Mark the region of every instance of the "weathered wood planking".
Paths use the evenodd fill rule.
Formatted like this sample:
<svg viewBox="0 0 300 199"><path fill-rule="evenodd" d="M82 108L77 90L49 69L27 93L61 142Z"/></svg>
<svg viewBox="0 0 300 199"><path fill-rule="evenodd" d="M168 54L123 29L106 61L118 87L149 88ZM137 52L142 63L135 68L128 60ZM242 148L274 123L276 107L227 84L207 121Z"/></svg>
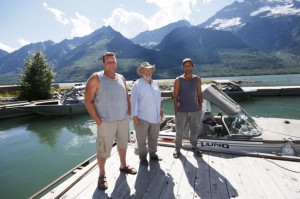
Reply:
<svg viewBox="0 0 300 199"><path fill-rule="evenodd" d="M158 162L152 160L148 166L139 165L139 157L134 152L134 145L129 145L127 153L127 163L135 167L138 171L137 175L126 175L119 171L119 157L115 147L113 148L112 155L106 162L106 172L108 183L108 190L102 191L97 189L98 173L98 168L97 166L69 190L61 197L65 199L70 198L135 198L153 199L176 198L242 198L264 198L268 199L281 198L300 198L300 163L296 162L284 161L242 156L212 152L205 152L202 158L195 156L191 151L185 150L181 150L182 154L179 159L174 159L172 155L174 148L160 146L158 149L158 155L164 159ZM55 198L60 191L60 187L69 187L63 184L47 194L44 198Z"/></svg>

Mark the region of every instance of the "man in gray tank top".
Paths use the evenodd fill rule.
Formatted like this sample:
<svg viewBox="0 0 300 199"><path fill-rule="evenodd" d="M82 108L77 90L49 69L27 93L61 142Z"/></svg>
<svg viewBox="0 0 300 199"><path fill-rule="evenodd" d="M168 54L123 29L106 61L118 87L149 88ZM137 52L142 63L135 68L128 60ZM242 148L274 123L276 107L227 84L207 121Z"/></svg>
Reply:
<svg viewBox="0 0 300 199"><path fill-rule="evenodd" d="M203 97L202 99L201 80L199 76L193 75L193 63L191 59L187 58L183 60L182 67L184 71L184 74L176 78L174 84L174 105L176 128L176 135L175 146L176 148L173 154L173 158L177 158L181 155L180 150L182 146L182 141L183 137L186 132L184 131L190 131L189 137L193 152L198 156L202 156L202 151L199 150L197 146L197 141L200 130L202 134L202 105Z"/></svg>
<svg viewBox="0 0 300 199"><path fill-rule="evenodd" d="M87 81L85 93L85 105L87 110L97 125L97 137L96 142L97 158L99 170L98 188L103 190L108 188L105 170L105 165L106 159L110 157L112 146L116 139L117 144L117 148L120 158L120 171L129 174L135 174L137 173L136 169L127 165L126 160L126 152L128 141L129 123L130 111L131 113L130 101L126 86L126 81L124 77L116 72L117 66L117 60L115 54L111 52L106 52L103 57L104 70L97 73L92 74Z"/></svg>

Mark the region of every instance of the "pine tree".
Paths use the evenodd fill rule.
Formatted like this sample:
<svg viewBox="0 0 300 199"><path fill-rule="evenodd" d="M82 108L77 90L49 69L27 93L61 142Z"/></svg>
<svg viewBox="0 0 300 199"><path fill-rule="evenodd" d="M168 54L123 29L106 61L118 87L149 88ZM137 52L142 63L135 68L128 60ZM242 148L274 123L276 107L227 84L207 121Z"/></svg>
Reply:
<svg viewBox="0 0 300 199"><path fill-rule="evenodd" d="M29 58L25 61L25 65L24 69L20 69L20 75L19 79L20 87L20 97L21 99L30 101L34 100L38 100L49 99L52 97L51 93L51 89L54 77L55 77L53 70L46 61L45 59L45 55L41 51L37 51L33 57L33 60Z"/></svg>

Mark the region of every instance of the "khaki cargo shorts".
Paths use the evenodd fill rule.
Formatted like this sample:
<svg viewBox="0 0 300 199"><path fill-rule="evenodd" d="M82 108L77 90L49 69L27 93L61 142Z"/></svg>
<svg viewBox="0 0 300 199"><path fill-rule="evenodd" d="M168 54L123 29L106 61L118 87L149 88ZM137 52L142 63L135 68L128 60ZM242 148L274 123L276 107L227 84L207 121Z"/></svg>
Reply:
<svg viewBox="0 0 300 199"><path fill-rule="evenodd" d="M100 126L97 126L97 131L96 146L97 156L104 158L106 158L110 157L113 143L116 141L118 147L125 150L127 149L128 142L129 124L129 115L126 119L118 121L112 122L102 122Z"/></svg>

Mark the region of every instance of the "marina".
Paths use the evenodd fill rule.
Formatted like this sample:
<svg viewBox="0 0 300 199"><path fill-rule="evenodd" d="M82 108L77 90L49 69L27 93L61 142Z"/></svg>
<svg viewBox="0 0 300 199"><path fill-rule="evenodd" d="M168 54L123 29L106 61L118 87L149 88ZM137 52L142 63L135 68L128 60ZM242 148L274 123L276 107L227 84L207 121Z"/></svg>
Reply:
<svg viewBox="0 0 300 199"><path fill-rule="evenodd" d="M291 120L286 124L278 119L270 118L264 119L256 118L254 119L229 97L221 92L213 85L202 85L203 99L204 97L203 108L204 114L203 121L211 120L211 122L203 122L205 135L198 138L198 147L205 152L218 154L216 156L221 158L223 154L235 154L237 159L243 156L267 159L273 161L277 160L292 161L300 164L300 156L293 156L300 153L299 136L297 136L297 130L300 124L297 120ZM188 158L192 154L195 159L202 159L189 152L191 148L188 139L183 142L183 149L186 149L184 153L186 156L182 163L183 167L172 174L170 166L162 170L165 174L161 177L156 174L157 168L163 168L159 162L153 162L154 172L152 172L150 163L149 175L145 177L143 173L149 169L139 163L139 159L137 155L138 148L135 145L134 150L128 149L130 162L134 161L134 166L143 169L138 175L135 181L139 181L139 174L141 181L135 184L142 185L138 190L130 181L126 182L127 177L118 184L118 180L122 174L115 174L118 176L110 176L114 180L110 180L108 175L107 178L114 186L113 191L117 190L116 193L108 191L103 191L89 187L97 185L97 172L93 173L94 168L98 167L96 161L82 169L79 176L76 174L58 186L48 192L44 198L132 198L130 197L139 198L147 197L156 198L204 198L225 198L238 197L241 190L237 190L233 193L229 192L235 188L227 188L231 185L226 183L221 186L212 188L211 181L216 182L209 174L209 179L204 181L205 177L197 174L202 167L200 162L196 162L192 170L189 165L185 165L185 162L190 161ZM159 148L158 152L163 152L168 149L170 157L174 149L175 135L176 129L174 129L174 118L166 116L166 120L162 121L159 139ZM212 116L212 110L210 102L215 103L222 111L222 115L218 114L218 118ZM168 187L170 182L163 177L171 175L180 180L174 184L178 184L178 190L175 186ZM181 186L181 178L186 169L186 178L192 183ZM193 187L186 196L181 194L187 194L180 188L184 187L189 188L189 186ZM203 181L212 193L206 193L202 187ZM124 188L119 188L125 183L129 184L129 190L124 192ZM115 163L111 164L118 171L118 158L116 158ZM177 160L172 160L163 154L162 156L167 158L169 163L173 164ZM155 186L157 181L167 183L160 186ZM225 175L223 182L228 182ZM265 198L274 198L274 196L269 197L267 194ZM245 195L250 199L253 195ZM205 118L207 112L210 116ZM263 167L259 168L263 173ZM157 193L154 197L151 193ZM261 183L265 184L263 178ZM247 184L250 182L245 182L241 184ZM297 190L295 190L295 197L297 194ZM279 133L279 129L284 130ZM219 170L216 172L221 172L224 170ZM129 140L135 141L135 138ZM153 183L151 179L155 179ZM135 154L136 157L131 157Z"/></svg>
<svg viewBox="0 0 300 199"><path fill-rule="evenodd" d="M14 198L28 198L41 189L61 176L72 168L91 156L95 154L96 125L88 114L77 114L79 115L59 116L49 116L31 115L8 119L0 120L0 188L1 198L7 199ZM250 115L257 117L266 117L283 118L300 120L299 96L257 96L238 102ZM300 75L284 75L280 76L260 76L246 77L258 83L254 86L279 86L277 85L288 86L300 85ZM163 105L166 115L173 115L173 100L164 100ZM169 164L172 164L173 158L172 156L173 148L167 147L160 147L159 151L165 148L170 148L171 152L164 161L170 161ZM218 154L222 157L221 153L213 152L205 152L204 157L208 154ZM114 189L114 185L109 180L109 189ZM114 169L113 168L109 171L119 173L118 168ZM256 158L250 157L246 157L247 160L256 160ZM281 185L286 182L286 178L281 182L277 182ZM238 194L242 197L245 190ZM96 186L90 186L95 192ZM133 154L128 152L128 158ZM240 164L237 162L229 162L233 164ZM227 179L232 178L229 173ZM160 162L162 165L167 163ZM236 77L238 80L242 77ZM221 158L220 161L226 161ZM239 165L230 165L235 167ZM246 186L252 186L250 183ZM241 171L241 175L245 174ZM129 164L133 163L130 160ZM162 156L164 154L158 153ZM236 158L231 160L238 160Z"/></svg>

